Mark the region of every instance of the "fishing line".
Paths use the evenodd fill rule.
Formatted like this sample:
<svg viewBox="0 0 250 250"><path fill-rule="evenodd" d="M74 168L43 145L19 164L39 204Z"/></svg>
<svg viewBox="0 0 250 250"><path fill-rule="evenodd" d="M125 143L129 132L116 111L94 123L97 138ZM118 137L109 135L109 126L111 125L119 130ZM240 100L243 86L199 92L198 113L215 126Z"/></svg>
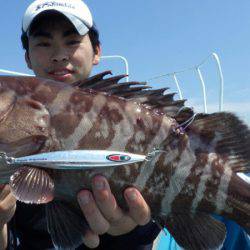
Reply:
<svg viewBox="0 0 250 250"><path fill-rule="evenodd" d="M156 157L157 154L164 153L168 153L168 151L156 148L154 148L152 152L148 153L145 159L145 161L150 161L155 157Z"/></svg>
<svg viewBox="0 0 250 250"><path fill-rule="evenodd" d="M176 118L182 111L186 109L189 110L191 109L193 112L193 108L191 107L182 106L181 109L180 107L175 116Z"/></svg>
<svg viewBox="0 0 250 250"><path fill-rule="evenodd" d="M199 113L194 113L190 118L179 125L178 124L177 129L185 130L186 128L192 124L195 118L198 114Z"/></svg>

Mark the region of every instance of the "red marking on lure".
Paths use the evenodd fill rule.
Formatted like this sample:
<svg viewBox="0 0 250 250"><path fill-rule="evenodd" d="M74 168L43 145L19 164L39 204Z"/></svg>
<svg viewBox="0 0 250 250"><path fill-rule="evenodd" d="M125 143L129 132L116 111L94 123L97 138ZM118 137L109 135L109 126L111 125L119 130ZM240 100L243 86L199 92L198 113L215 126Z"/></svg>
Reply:
<svg viewBox="0 0 250 250"><path fill-rule="evenodd" d="M127 155L116 154L114 155L109 155L105 158L107 158L107 160L118 162L123 162L128 161L132 158L131 157Z"/></svg>

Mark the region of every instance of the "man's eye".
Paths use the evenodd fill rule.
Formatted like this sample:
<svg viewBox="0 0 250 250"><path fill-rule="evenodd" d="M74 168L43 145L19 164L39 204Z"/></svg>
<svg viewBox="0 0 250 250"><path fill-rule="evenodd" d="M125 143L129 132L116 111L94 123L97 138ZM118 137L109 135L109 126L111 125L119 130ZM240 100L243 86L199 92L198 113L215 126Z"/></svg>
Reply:
<svg viewBox="0 0 250 250"><path fill-rule="evenodd" d="M72 40L66 43L69 45L75 45L80 43L80 41L78 40Z"/></svg>
<svg viewBox="0 0 250 250"><path fill-rule="evenodd" d="M38 42L36 46L41 47L48 47L51 45L47 42L39 42L39 44Z"/></svg>

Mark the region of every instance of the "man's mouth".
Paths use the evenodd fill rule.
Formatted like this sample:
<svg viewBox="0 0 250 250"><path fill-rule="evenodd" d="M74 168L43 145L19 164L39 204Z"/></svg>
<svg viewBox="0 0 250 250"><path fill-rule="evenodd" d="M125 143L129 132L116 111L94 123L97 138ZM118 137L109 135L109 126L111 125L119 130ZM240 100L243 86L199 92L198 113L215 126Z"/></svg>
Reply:
<svg viewBox="0 0 250 250"><path fill-rule="evenodd" d="M49 72L50 75L60 76L64 76L65 75L75 73L71 70L65 69L62 69L58 70L54 70Z"/></svg>
<svg viewBox="0 0 250 250"><path fill-rule="evenodd" d="M54 79L60 81L66 81L71 79L72 75L74 72L73 70L65 69L56 69L58 70L53 70L48 72L52 79Z"/></svg>

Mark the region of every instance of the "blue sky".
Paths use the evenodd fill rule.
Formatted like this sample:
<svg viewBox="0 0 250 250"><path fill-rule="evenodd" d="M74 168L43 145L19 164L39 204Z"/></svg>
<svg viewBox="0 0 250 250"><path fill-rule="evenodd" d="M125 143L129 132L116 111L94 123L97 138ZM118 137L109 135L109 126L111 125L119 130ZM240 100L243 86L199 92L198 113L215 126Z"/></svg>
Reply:
<svg viewBox="0 0 250 250"><path fill-rule="evenodd" d="M175 0L170 1L164 0L130 0L126 1L110 0L85 0L92 12L101 36L103 55L114 55L118 54L126 57L129 63L130 73L130 79L143 81L150 79L155 76L184 69L198 64L211 53L215 52L219 55L225 80L224 104L225 110L235 111L250 125L250 14L250 0L235 1L231 0L208 0L204 1L192 0L185 1ZM0 68L27 73L32 73L27 68L24 61L24 53L21 47L20 39L21 23L22 16L26 8L32 1L26 0L11 0L6 2L1 7L1 45L0 49L1 61ZM194 106L195 110L202 111L202 94L197 72L193 69L177 75L184 95L188 100L187 105ZM210 57L201 68L207 87L208 97L208 112L218 111L218 100L219 78L215 62ZM124 66L120 60L103 60L93 73L108 69L112 69L115 74L124 72ZM149 81L153 87L170 87L175 92L177 91L172 77L166 77Z"/></svg>

